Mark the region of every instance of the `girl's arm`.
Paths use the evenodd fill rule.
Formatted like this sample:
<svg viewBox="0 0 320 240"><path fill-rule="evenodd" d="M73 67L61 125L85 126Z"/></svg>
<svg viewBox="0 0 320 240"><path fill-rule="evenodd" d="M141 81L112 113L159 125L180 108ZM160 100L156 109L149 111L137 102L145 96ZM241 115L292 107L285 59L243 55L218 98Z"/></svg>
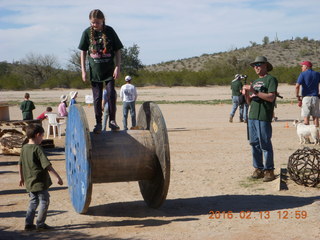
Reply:
<svg viewBox="0 0 320 240"><path fill-rule="evenodd" d="M81 56L80 54L81 64L82 78L83 82L86 82L86 60L87 52L82 50L81 51Z"/></svg>
<svg viewBox="0 0 320 240"><path fill-rule="evenodd" d="M120 73L121 56L121 54L120 49L119 51L118 49L115 53L115 65L116 65L114 70L113 77L115 79L117 79L119 77Z"/></svg>

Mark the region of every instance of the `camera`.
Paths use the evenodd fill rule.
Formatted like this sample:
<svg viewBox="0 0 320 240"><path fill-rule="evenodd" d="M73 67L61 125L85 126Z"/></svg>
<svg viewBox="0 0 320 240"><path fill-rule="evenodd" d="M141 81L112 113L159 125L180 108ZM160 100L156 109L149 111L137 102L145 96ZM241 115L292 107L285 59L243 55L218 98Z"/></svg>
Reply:
<svg viewBox="0 0 320 240"><path fill-rule="evenodd" d="M243 79L247 79L248 76L246 75L240 75L240 78Z"/></svg>
<svg viewBox="0 0 320 240"><path fill-rule="evenodd" d="M248 76L246 75L241 74L240 76L240 80L244 80L244 84L246 84L246 81Z"/></svg>

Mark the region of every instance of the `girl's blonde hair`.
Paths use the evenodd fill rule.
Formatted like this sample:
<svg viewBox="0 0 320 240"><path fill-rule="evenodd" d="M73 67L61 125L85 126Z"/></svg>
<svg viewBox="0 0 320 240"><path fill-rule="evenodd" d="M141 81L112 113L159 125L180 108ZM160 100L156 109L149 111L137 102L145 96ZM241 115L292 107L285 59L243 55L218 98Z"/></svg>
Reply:
<svg viewBox="0 0 320 240"><path fill-rule="evenodd" d="M105 19L104 15L102 11L98 9L93 9L89 14L89 20L94 19L98 19L103 20L102 32L103 46L103 53L106 54L107 52L107 37L105 31ZM91 26L90 31L90 40L91 50L94 54L95 52L93 45L95 45L94 32L93 26Z"/></svg>

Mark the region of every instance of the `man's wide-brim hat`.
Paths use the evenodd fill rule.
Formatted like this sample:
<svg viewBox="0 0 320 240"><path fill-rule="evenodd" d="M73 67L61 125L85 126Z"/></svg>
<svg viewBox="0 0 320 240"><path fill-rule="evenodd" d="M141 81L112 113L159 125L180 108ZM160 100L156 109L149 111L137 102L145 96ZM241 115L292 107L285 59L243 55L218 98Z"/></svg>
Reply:
<svg viewBox="0 0 320 240"><path fill-rule="evenodd" d="M262 56L258 56L256 57L254 62L250 63L251 66L254 67L254 64L259 63L266 63L267 65L267 71L269 72L273 70L273 66L269 63L266 57Z"/></svg>

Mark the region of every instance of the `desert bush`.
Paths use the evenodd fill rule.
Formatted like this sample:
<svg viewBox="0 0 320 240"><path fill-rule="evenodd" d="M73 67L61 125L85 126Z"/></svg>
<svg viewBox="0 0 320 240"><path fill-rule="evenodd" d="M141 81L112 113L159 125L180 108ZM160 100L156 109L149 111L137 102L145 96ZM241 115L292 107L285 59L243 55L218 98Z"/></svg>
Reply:
<svg viewBox="0 0 320 240"><path fill-rule="evenodd" d="M301 49L299 52L299 56L303 57L307 56L312 55L312 52L310 50L306 49Z"/></svg>
<svg viewBox="0 0 320 240"><path fill-rule="evenodd" d="M25 86L25 85L23 81L22 82L20 76L14 74L7 74L5 75L0 76L0 89L11 90L19 90L26 89L29 87Z"/></svg>
<svg viewBox="0 0 320 240"><path fill-rule="evenodd" d="M282 42L281 42L280 46L284 49L289 49L290 47L290 42L286 41Z"/></svg>

